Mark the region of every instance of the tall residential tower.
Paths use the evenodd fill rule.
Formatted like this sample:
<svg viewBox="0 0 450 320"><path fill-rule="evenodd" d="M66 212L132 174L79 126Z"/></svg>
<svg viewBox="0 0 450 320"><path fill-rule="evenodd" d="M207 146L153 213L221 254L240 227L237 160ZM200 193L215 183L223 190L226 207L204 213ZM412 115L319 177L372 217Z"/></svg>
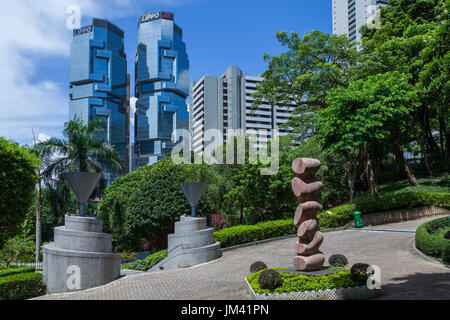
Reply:
<svg viewBox="0 0 450 320"><path fill-rule="evenodd" d="M289 120L296 105L281 107L277 106L273 107L268 104L262 104L252 109L254 99L251 94L256 92L256 85L264 79L259 76L246 76L237 66L232 66L220 77L204 75L200 80L192 82L190 86L190 111L189 115L191 142L191 149L201 155L210 143L217 143L217 141L208 141L204 133L208 130L213 129L217 130L223 134L223 143L229 142L227 136L228 130L241 130L247 133L250 129L255 131L257 140L254 145L258 149L272 138L272 129L278 129L281 136L292 132L287 128L279 128ZM266 136L259 130L266 130ZM220 145L214 145L215 149Z"/></svg>
<svg viewBox="0 0 450 320"><path fill-rule="evenodd" d="M189 63L185 44L182 39L182 29L174 23L174 14L167 12L156 12L144 15L140 18L138 26L138 45L135 64L135 95L137 99L135 119L135 149L137 156L136 167L152 164L161 159L168 154L177 142L172 140L172 132L177 129L189 129L189 117L185 100L189 93Z"/></svg>
<svg viewBox="0 0 450 320"><path fill-rule="evenodd" d="M124 48L124 31L108 21L94 18L92 24L79 29L73 30L73 38L70 51L70 93L69 120L77 117L87 123L95 119L100 119L104 122L107 129L102 138L107 143L113 145L122 157L124 164L128 162L127 119L127 86L127 63ZM104 169L104 175L108 184L117 176Z"/></svg>

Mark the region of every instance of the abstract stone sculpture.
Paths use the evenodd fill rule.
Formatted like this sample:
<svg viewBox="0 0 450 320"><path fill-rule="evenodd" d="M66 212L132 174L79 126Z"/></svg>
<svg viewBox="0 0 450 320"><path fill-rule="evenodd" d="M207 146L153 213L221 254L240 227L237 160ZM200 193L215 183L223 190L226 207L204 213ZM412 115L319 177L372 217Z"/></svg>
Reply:
<svg viewBox="0 0 450 320"><path fill-rule="evenodd" d="M295 212L294 223L298 229L297 234L299 239L295 246L296 256L293 261L294 269L301 271L310 271L319 270L323 265L326 257L318 250L324 238L319 229L317 218L317 214L322 211L322 206L318 201L319 196L323 186L322 182L318 181L315 176L321 165L320 160L309 158L298 158L292 162L292 170L296 173L296 177L292 181L292 189L299 202Z"/></svg>

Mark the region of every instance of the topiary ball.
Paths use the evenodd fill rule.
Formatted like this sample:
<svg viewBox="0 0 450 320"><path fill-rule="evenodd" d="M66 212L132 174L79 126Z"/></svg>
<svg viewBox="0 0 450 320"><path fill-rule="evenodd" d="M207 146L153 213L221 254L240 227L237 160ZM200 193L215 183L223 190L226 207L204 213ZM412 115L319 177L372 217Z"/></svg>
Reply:
<svg viewBox="0 0 450 320"><path fill-rule="evenodd" d="M253 273L257 272L264 269L267 269L267 267L265 263L261 261L257 261L253 263L252 263L250 267L250 272Z"/></svg>
<svg viewBox="0 0 450 320"><path fill-rule="evenodd" d="M263 270L259 275L258 281L262 289L268 289L272 291L279 287L281 287L283 283L283 281L280 273L272 269L266 269L268 270Z"/></svg>
<svg viewBox="0 0 450 320"><path fill-rule="evenodd" d="M351 268L350 273L351 271L351 279L356 282L366 282L369 276L368 271L369 265L364 263L355 263Z"/></svg>
<svg viewBox="0 0 450 320"><path fill-rule="evenodd" d="M448 231L444 234L444 238L446 239L449 239L450 241L450 231Z"/></svg>
<svg viewBox="0 0 450 320"><path fill-rule="evenodd" d="M348 264L348 260L347 259L344 255L340 254L334 254L330 256L328 261L329 263L329 265L336 267L343 267L347 265Z"/></svg>

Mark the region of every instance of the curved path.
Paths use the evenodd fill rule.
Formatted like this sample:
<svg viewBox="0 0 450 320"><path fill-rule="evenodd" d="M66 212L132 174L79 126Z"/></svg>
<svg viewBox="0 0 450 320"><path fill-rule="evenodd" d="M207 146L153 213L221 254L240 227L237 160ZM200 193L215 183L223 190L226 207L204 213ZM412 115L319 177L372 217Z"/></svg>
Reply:
<svg viewBox="0 0 450 320"><path fill-rule="evenodd" d="M243 279L247 275L251 263L260 259L270 267L289 266L292 262L296 237L286 239L225 251L222 258L206 264L190 268L143 274L129 275L105 286L74 293L48 295L36 299L87 299L92 300L127 299L198 300L209 299L222 300L249 299ZM425 219L354 230L355 229L325 233L325 239L321 248L328 258L333 253L343 253L349 260L349 264L361 262L377 265L381 268L382 293L377 299L450 299L450 268L421 256L414 248L414 232L420 224L431 219Z"/></svg>

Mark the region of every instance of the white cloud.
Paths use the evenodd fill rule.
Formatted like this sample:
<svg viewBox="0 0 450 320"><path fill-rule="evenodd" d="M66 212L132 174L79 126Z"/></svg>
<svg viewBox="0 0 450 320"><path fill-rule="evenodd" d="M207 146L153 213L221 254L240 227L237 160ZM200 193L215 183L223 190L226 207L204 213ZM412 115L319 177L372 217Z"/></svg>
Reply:
<svg viewBox="0 0 450 320"><path fill-rule="evenodd" d="M29 143L33 141L32 130L52 136L60 136L64 123L68 117L68 97L63 87L45 74L36 74L37 66L40 58L56 57L68 64L68 60L71 37L71 30L67 29L66 22L69 17L65 10L72 4L80 6L82 16L88 21L93 17L111 19L128 16L133 16L137 17L160 4L170 5L174 7L190 3L198 0L165 0L141 1L119 0L110 1L78 0L21 0L19 1L3 1L0 13L0 20L2 24L0 31L0 109L0 136L4 136L22 143Z"/></svg>

